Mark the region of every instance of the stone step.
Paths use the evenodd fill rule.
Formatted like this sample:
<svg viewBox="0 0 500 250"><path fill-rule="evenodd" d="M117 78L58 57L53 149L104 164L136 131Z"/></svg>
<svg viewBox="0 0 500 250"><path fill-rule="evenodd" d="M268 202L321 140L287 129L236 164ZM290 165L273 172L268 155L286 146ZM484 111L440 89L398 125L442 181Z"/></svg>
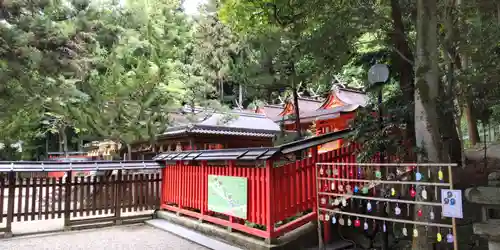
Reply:
<svg viewBox="0 0 500 250"><path fill-rule="evenodd" d="M243 250L243 249L230 245L224 242L219 241L206 236L193 230L172 223L166 220L162 219L153 219L146 221L146 225L147 224L151 226L168 232L198 244L206 247L210 249L219 250Z"/></svg>

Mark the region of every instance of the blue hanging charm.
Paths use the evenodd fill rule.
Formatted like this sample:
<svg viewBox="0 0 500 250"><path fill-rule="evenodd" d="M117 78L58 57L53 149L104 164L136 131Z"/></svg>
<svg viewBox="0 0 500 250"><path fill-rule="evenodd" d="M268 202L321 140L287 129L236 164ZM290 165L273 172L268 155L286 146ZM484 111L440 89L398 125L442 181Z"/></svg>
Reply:
<svg viewBox="0 0 500 250"><path fill-rule="evenodd" d="M387 228L385 223L384 221L383 228L383 232L386 232L387 230Z"/></svg>
<svg viewBox="0 0 500 250"><path fill-rule="evenodd" d="M370 202L368 201L367 205L366 206L368 212L371 212L372 210L372 206Z"/></svg>
<svg viewBox="0 0 500 250"><path fill-rule="evenodd" d="M360 187L356 186L354 188L354 193L358 193L359 192L359 188Z"/></svg>
<svg viewBox="0 0 500 250"><path fill-rule="evenodd" d="M415 175L416 181L421 181L423 176L422 175L420 172L417 172Z"/></svg>
<svg viewBox="0 0 500 250"><path fill-rule="evenodd" d="M331 218L332 224L336 224L337 221L335 216L332 216L332 220Z"/></svg>

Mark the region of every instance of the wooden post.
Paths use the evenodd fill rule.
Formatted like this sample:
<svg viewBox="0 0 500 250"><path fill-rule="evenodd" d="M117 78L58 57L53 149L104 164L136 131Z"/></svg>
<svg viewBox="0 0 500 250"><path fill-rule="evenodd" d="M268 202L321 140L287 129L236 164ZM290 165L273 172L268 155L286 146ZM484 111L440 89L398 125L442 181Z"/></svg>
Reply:
<svg viewBox="0 0 500 250"><path fill-rule="evenodd" d="M115 193L114 201L115 211L115 224L118 225L122 224L121 216L121 212L122 192L122 187L123 183L122 180L123 170L119 169L121 170L118 170L116 182L114 183Z"/></svg>
<svg viewBox="0 0 500 250"><path fill-rule="evenodd" d="M267 244L271 244L275 243L274 234L274 217L272 204L274 204L274 199L273 186L272 184L274 179L273 176L274 171L273 170L273 160L266 160L266 164L265 168L266 172L266 179L265 183L266 195L266 207L265 211L266 219L266 232L270 238L266 238L265 240Z"/></svg>
<svg viewBox="0 0 500 250"><path fill-rule="evenodd" d="M454 218L452 218L452 233L455 238L453 241L453 244L454 250L458 250L457 236L456 223L456 219ZM448 170L450 189L453 189L453 174L452 167L450 166L448 166Z"/></svg>
<svg viewBox="0 0 500 250"><path fill-rule="evenodd" d="M71 208L70 208L72 192L71 187L72 189L72 174L71 170L66 172L65 185L65 195L64 197L65 201L64 208L64 230L70 230L70 224ZM73 208L76 209L76 208L77 207Z"/></svg>
<svg viewBox="0 0 500 250"><path fill-rule="evenodd" d="M7 217L6 226L5 237L12 237L12 226L14 211L15 195L16 173L14 172L9 172L8 175L8 192L7 213ZM19 194L19 198L21 198L21 194Z"/></svg>

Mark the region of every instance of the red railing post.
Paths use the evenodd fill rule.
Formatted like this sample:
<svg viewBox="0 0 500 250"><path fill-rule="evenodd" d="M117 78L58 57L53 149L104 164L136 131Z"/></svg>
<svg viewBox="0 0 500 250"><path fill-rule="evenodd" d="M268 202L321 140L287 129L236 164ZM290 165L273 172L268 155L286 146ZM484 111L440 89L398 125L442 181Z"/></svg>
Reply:
<svg viewBox="0 0 500 250"><path fill-rule="evenodd" d="M167 169L168 165L169 164L165 163L164 168L161 169L161 174L162 178L161 182L160 199L160 209L161 207L161 206L166 204L167 188Z"/></svg>
<svg viewBox="0 0 500 250"><path fill-rule="evenodd" d="M316 195L316 184L317 186L316 173L317 169L316 168L316 164L318 161L318 146L315 146L311 148L311 158L312 158L311 162L312 166L311 165L312 173L312 183L307 183L307 185L311 185L314 193L313 194L311 197L314 201L313 204L314 204L313 208L313 212L317 212ZM308 179L308 181L311 181L311 179Z"/></svg>
<svg viewBox="0 0 500 250"><path fill-rule="evenodd" d="M265 239L267 244L272 244L274 239L274 233L275 229L274 227L275 223L274 218L273 208L272 204L274 204L273 181L274 181L273 176L274 171L273 170L273 160L266 160L266 166L265 164L266 173L265 177L266 177L265 183L266 205L265 210L266 234L270 237Z"/></svg>
<svg viewBox="0 0 500 250"><path fill-rule="evenodd" d="M234 176L236 171L235 168L235 162L234 160L230 160L228 163L228 175L230 176ZM227 228L228 231L232 232L232 226L235 222L235 218L233 216L229 216L230 225Z"/></svg>
<svg viewBox="0 0 500 250"><path fill-rule="evenodd" d="M205 215L208 205L208 178L207 161L205 160L203 161L201 161L202 177L202 184L201 191L202 189L201 200L202 204L201 205L200 214L201 212L200 222L204 221L203 220L203 216Z"/></svg>
<svg viewBox="0 0 500 250"><path fill-rule="evenodd" d="M177 193L178 207L180 209L182 209L184 205L184 199L183 194L185 186L182 170L183 162L181 161L176 161L176 164L177 174L179 178L180 179L176 180L178 183ZM180 216L180 211L179 212L178 210L177 215Z"/></svg>

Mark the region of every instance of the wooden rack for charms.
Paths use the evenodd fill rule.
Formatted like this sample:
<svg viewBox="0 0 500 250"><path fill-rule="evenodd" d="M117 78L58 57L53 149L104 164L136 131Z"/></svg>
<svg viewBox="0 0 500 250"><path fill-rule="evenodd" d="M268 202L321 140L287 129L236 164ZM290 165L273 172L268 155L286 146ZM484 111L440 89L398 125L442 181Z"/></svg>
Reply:
<svg viewBox="0 0 500 250"><path fill-rule="evenodd" d="M420 237L418 226L429 227L435 227L439 230L436 236L439 243L443 240L441 229L449 228L445 241L453 244L455 250L457 249L456 232L456 223L455 218L451 218L451 224L414 220L410 218L410 206L419 206L414 212L418 217L424 216L424 211L419 207L426 206L430 207L429 217L431 221L435 219L435 211L442 207L442 203L437 201L438 195L438 189L443 188L453 189L452 175L451 168L457 164L421 164L413 163L407 164L387 163L317 163L317 176L318 198L322 200L318 204L318 220L328 220L335 224L359 227L363 226L364 230L368 230L370 226L369 219L373 222L372 228L376 227L379 220L381 229L386 232L386 222L399 223L403 224L402 234L406 236L410 234L414 237ZM384 203L387 214L401 218L390 218L371 214L380 203ZM386 171L387 177L382 176L384 171L380 171L382 167L394 168L394 172ZM435 175L439 181L431 183L432 169L437 169ZM406 196L410 199L400 199L402 189L407 186ZM363 212L354 212L357 201L365 207L357 210ZM448 181L445 183L443 168L448 168ZM430 200L428 192L434 189L434 201ZM420 167L427 167L428 171L426 176L420 171ZM406 224L414 226L409 233ZM348 207L348 202L352 211L343 211ZM383 194L376 193L378 189L387 193ZM402 218L406 207L406 219ZM318 230L321 231L321 223L318 223ZM403 177L413 180L399 180ZM354 223L350 218L355 218ZM320 244L323 242L320 236Z"/></svg>

